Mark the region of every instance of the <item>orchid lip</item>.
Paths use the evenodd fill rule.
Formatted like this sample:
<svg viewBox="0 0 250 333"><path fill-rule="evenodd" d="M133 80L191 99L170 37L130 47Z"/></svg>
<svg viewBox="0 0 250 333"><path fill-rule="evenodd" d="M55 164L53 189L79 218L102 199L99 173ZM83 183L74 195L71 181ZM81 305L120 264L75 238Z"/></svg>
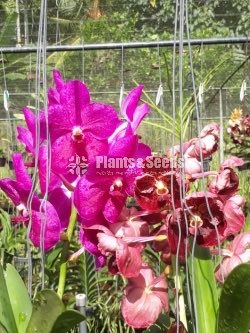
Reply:
<svg viewBox="0 0 250 333"><path fill-rule="evenodd" d="M192 228L201 227L203 225L203 221L199 215L193 214L193 215L190 220L190 225Z"/></svg>
<svg viewBox="0 0 250 333"><path fill-rule="evenodd" d="M29 217L27 216L29 215L27 209L23 203L19 204L17 207L16 205L16 209L25 217Z"/></svg>
<svg viewBox="0 0 250 333"><path fill-rule="evenodd" d="M73 141L78 142L76 143L80 143L82 142L84 138L84 134L82 128L79 126L74 126L72 132L72 137Z"/></svg>
<svg viewBox="0 0 250 333"><path fill-rule="evenodd" d="M115 190L119 190L123 187L123 183L121 179L116 179L110 187L110 192L113 192Z"/></svg>
<svg viewBox="0 0 250 333"><path fill-rule="evenodd" d="M167 193L168 191L167 187L166 186L162 180L157 180L155 184L156 188L156 191L158 195Z"/></svg>
<svg viewBox="0 0 250 333"><path fill-rule="evenodd" d="M151 288L150 287L146 287L145 290L146 295L147 294L151 294L152 292Z"/></svg>

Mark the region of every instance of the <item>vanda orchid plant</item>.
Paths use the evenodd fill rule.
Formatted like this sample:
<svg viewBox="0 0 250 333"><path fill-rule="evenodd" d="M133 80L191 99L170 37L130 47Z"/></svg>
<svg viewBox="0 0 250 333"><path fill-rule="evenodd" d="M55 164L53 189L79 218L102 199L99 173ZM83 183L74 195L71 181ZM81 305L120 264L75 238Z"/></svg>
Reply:
<svg viewBox="0 0 250 333"><path fill-rule="evenodd" d="M241 232L246 221L243 213L244 199L238 194L239 182L235 168L245 163L239 158L231 156L221 164L218 171L203 172L203 159L212 156L218 148L218 124L212 123L203 128L198 137L166 150L165 156L153 157L149 146L145 145L136 132L142 120L150 113L149 105L140 103L143 86L139 85L130 91L121 106L122 120L112 106L91 100L89 90L85 84L77 80L64 81L59 71L53 70L54 87L48 91L48 110L39 112L39 135L37 135L37 120L34 113L28 108L22 109L27 127L17 127L18 139L25 147L30 157L30 161L23 161L21 154L13 153L15 179L0 179L0 187L13 202L19 212L12 222L30 224L30 239L34 246L43 248L46 252L51 251L60 240L70 243L76 223L80 226L80 247L78 252L70 256L62 251L58 293L62 299L66 281L67 260L75 259L86 250L95 257L96 269L107 266L110 274L122 276L127 282L121 301L121 314L128 325L140 331L154 324L162 312L170 312L174 318L168 332L191 332L204 333L218 332L218 299L214 302L213 309L206 308L207 301L215 295L211 290L215 284L212 280L216 277L219 287L237 265L250 262L250 232ZM180 266L190 267L186 277L193 298L184 303L182 291ZM147 255L147 249L154 251L161 260L161 272L155 272ZM39 183L31 197L32 181L27 169L36 165ZM207 271L211 264L210 253L217 260L214 275ZM173 269L174 285L170 283L171 273L166 273L164 265ZM195 251L205 251L208 257L202 261ZM194 192L194 183L201 183L202 191ZM169 300L170 293L175 299L173 306ZM188 320L188 313L193 311L195 316ZM207 289L209 294L202 294ZM49 143L47 132L49 127Z"/></svg>

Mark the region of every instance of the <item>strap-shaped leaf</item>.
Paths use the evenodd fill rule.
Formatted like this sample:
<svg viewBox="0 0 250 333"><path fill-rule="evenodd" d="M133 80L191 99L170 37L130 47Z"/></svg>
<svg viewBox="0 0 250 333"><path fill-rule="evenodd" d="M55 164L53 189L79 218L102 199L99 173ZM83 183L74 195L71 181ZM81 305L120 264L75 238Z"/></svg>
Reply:
<svg viewBox="0 0 250 333"><path fill-rule="evenodd" d="M221 294L219 307L218 326L218 333L248 333L250 328L250 264L242 264L234 269L230 274L224 283L223 288Z"/></svg>
<svg viewBox="0 0 250 333"><path fill-rule="evenodd" d="M76 326L77 324L85 319L83 315L76 311L70 310L66 311L63 303L59 297L54 291L50 290L44 290L37 294L34 302L32 314L26 333L36 333L40 332L45 333L63 333L68 331Z"/></svg>
<svg viewBox="0 0 250 333"><path fill-rule="evenodd" d="M68 310L64 312L59 316L54 325L51 333L65 333L69 332L69 330L73 328L78 324L84 320L85 320L85 318L80 312L73 310Z"/></svg>
<svg viewBox="0 0 250 333"><path fill-rule="evenodd" d="M19 333L25 333L29 321L31 316L32 310L32 305L28 293L27 289L23 281L18 273L15 268L11 264L7 264L6 272L5 275L6 283L10 300L10 301L15 319L16 325Z"/></svg>
<svg viewBox="0 0 250 333"><path fill-rule="evenodd" d="M4 333L4 329L9 333L18 333L15 321L14 315L12 309L8 292L5 280L2 266L0 264L0 324L0 331L2 330ZM2 325L3 328L1 328Z"/></svg>
<svg viewBox="0 0 250 333"><path fill-rule="evenodd" d="M196 310L195 312L196 316L197 328L197 332L204 333L215 333L216 331L218 303L218 298L215 278L214 273L214 267L209 250L196 245L195 250L195 255L192 262L192 258L190 258L189 263L190 273L193 267L193 277L194 285L192 286L193 292L194 303Z"/></svg>

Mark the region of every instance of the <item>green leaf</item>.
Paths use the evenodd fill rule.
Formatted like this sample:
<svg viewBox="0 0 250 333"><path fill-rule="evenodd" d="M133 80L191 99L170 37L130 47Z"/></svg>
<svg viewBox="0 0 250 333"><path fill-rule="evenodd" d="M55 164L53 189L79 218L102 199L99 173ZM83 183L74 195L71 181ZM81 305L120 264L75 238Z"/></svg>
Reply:
<svg viewBox="0 0 250 333"><path fill-rule="evenodd" d="M0 264L0 322L1 324L5 329L8 333L18 333L13 312L12 309L8 292L3 272L2 266ZM1 328L3 332L5 331Z"/></svg>
<svg viewBox="0 0 250 333"><path fill-rule="evenodd" d="M23 281L18 273L15 268L11 265L7 263L6 274L5 272L6 284L11 304L15 319L16 325L18 329L18 333L25 333L27 326L31 316L32 310L32 305L28 293L27 289Z"/></svg>
<svg viewBox="0 0 250 333"><path fill-rule="evenodd" d="M0 324L0 333L8 333L4 327L3 327L1 323Z"/></svg>
<svg viewBox="0 0 250 333"><path fill-rule="evenodd" d="M65 310L65 306L59 297L54 291L50 290L43 290L37 294L33 307L32 315L27 329L25 333L62 333L66 332L75 327L77 324L85 319L83 315L76 311L72 310Z"/></svg>
<svg viewBox="0 0 250 333"><path fill-rule="evenodd" d="M57 319L65 309L64 305L58 296L54 291L50 290L43 290L37 294L35 300L31 317L26 333L36 333L40 332L47 333L51 333L53 327Z"/></svg>
<svg viewBox="0 0 250 333"><path fill-rule="evenodd" d="M61 253L63 246L63 242L60 242L47 256L47 260L46 258L48 268L50 268L50 269L54 267L56 262L57 262L57 260Z"/></svg>
<svg viewBox="0 0 250 333"><path fill-rule="evenodd" d="M218 333L248 333L250 328L250 293L249 295L250 287L250 264L242 264L234 269L230 274L224 283L220 299L219 313L218 320Z"/></svg>
<svg viewBox="0 0 250 333"><path fill-rule="evenodd" d="M209 250L196 245L195 248L194 258L189 257L189 267L192 274L192 279L194 282L194 286L192 285L196 317L197 321L197 332L204 333L216 333L216 317L218 306L218 298L215 278L214 273L214 267Z"/></svg>
<svg viewBox="0 0 250 333"><path fill-rule="evenodd" d="M85 320L85 318L80 312L73 310L67 310L60 315L54 325L51 333L66 333L71 329L84 320Z"/></svg>
<svg viewBox="0 0 250 333"><path fill-rule="evenodd" d="M7 46L5 45L9 45L10 41L10 36L15 36L15 27L16 13L12 13L7 16L7 17L2 28L1 27L0 40L0 45Z"/></svg>

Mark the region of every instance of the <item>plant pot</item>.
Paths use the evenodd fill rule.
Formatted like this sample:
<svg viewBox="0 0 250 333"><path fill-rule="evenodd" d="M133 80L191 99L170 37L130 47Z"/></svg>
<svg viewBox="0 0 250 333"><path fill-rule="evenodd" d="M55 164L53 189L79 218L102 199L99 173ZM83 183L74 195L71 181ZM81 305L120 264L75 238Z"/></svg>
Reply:
<svg viewBox="0 0 250 333"><path fill-rule="evenodd" d="M203 171L205 172L210 171L210 166L211 158L204 158L203 163Z"/></svg>
<svg viewBox="0 0 250 333"><path fill-rule="evenodd" d="M13 161L8 161L9 169L12 170L13 170Z"/></svg>
<svg viewBox="0 0 250 333"><path fill-rule="evenodd" d="M0 157L0 167L4 167L6 163L6 158L4 157Z"/></svg>

